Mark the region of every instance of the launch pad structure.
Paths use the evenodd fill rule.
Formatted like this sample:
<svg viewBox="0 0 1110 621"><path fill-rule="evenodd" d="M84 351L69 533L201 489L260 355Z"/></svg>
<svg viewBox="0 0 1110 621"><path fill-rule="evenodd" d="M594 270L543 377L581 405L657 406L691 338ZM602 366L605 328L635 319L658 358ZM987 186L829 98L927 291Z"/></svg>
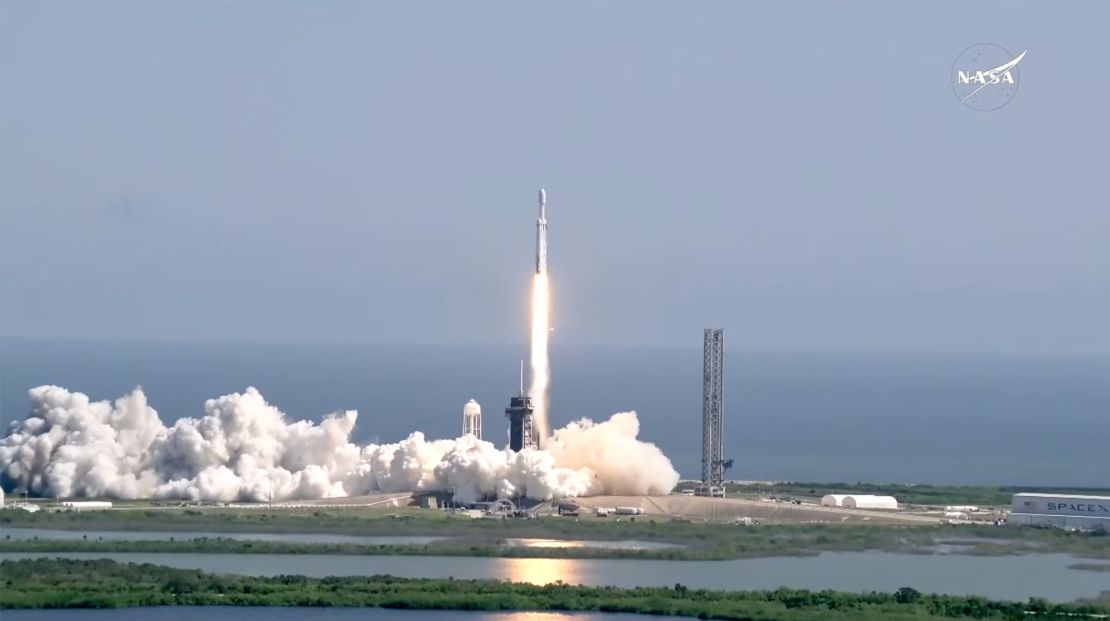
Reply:
<svg viewBox="0 0 1110 621"><path fill-rule="evenodd" d="M724 344L723 329L706 328L704 332L703 353L703 373L702 484L694 491L699 496L724 496L723 486L724 472L732 466L732 460L723 458L723 364Z"/></svg>
<svg viewBox="0 0 1110 621"><path fill-rule="evenodd" d="M512 451L518 452L526 448L539 449L539 439L534 429L533 416L535 410L532 398L525 393L523 381L523 362L521 362L520 389L518 395L511 397L509 407L504 411L509 420L509 446Z"/></svg>

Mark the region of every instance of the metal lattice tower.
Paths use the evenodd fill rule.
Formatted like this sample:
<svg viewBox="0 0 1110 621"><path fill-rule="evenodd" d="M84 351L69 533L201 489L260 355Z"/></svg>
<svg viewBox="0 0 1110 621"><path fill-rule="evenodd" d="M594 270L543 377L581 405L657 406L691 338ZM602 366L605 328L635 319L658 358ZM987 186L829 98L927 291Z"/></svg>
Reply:
<svg viewBox="0 0 1110 621"><path fill-rule="evenodd" d="M723 457L723 356L724 350L722 329L704 329L703 367L703 435L702 458L702 482L707 485L718 486L722 484L725 470L732 463L726 463Z"/></svg>

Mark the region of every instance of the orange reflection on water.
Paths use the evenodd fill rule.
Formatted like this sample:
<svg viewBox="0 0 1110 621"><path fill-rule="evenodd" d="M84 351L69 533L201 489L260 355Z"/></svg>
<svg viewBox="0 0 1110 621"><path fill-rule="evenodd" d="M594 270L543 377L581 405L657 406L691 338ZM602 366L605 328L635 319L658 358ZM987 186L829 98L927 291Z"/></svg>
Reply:
<svg viewBox="0 0 1110 621"><path fill-rule="evenodd" d="M574 559L518 558L504 558L505 577L513 582L524 582L539 585L544 585L554 583L560 580L568 584L578 584L579 580L578 562Z"/></svg>
<svg viewBox="0 0 1110 621"><path fill-rule="evenodd" d="M585 547L585 542L579 541L554 539L532 538L519 538L506 541L510 545L515 545L534 548L580 548Z"/></svg>

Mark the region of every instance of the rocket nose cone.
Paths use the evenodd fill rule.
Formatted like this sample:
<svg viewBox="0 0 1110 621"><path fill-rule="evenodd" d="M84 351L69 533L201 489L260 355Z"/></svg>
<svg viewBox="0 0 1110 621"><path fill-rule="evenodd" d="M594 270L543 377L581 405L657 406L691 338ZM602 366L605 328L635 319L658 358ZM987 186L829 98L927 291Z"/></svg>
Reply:
<svg viewBox="0 0 1110 621"><path fill-rule="evenodd" d="M539 191L539 204L542 206L546 204L546 194L545 190L541 188Z"/></svg>

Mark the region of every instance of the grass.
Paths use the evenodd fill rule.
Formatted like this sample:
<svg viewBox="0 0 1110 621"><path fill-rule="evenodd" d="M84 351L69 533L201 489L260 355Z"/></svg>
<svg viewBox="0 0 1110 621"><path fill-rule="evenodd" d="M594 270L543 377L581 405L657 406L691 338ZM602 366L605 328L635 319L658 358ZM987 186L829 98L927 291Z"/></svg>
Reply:
<svg viewBox="0 0 1110 621"><path fill-rule="evenodd" d="M384 576L312 579L299 576L257 577L226 576L146 564L123 564L105 560L87 561L38 559L0 562L0 578L4 586L0 608L103 608L176 605L309 606L352 606L403 609L595 611L687 616L708 619L781 621L852 620L924 621L946 619L1074 619L1110 613L1110 608L1099 604L1053 604L1035 598L1023 603L987 600L983 598L927 595L906 586L894 593L855 594L829 591L815 592L782 588L774 591L738 592L691 589L678 583L672 588L625 588L571 586L560 582L543 586L483 580L404 579Z"/></svg>
<svg viewBox="0 0 1110 621"><path fill-rule="evenodd" d="M1001 555L1056 551L1094 559L1110 559L1110 535L1045 529L911 525L787 524L747 527L638 518L634 521L576 520L551 516L532 520L476 520L434 511L400 513L398 517L347 509L269 512L257 509L241 511L201 511L177 510L64 513L0 511L0 524L6 527L64 528L74 530L184 530L218 533L317 533L363 535L432 535L448 538L425 544L298 543L237 540L217 537L168 541L97 541L92 537L80 540L14 540L8 535L0 539L0 550L7 552L152 552L285 553L586 558L627 558L677 560L704 560L807 555L823 552L877 550L892 552L931 553L936 543L958 543L965 554ZM637 540L672 543L678 547L646 550L629 550L593 547L539 548L503 545L507 538L533 538L601 540Z"/></svg>

